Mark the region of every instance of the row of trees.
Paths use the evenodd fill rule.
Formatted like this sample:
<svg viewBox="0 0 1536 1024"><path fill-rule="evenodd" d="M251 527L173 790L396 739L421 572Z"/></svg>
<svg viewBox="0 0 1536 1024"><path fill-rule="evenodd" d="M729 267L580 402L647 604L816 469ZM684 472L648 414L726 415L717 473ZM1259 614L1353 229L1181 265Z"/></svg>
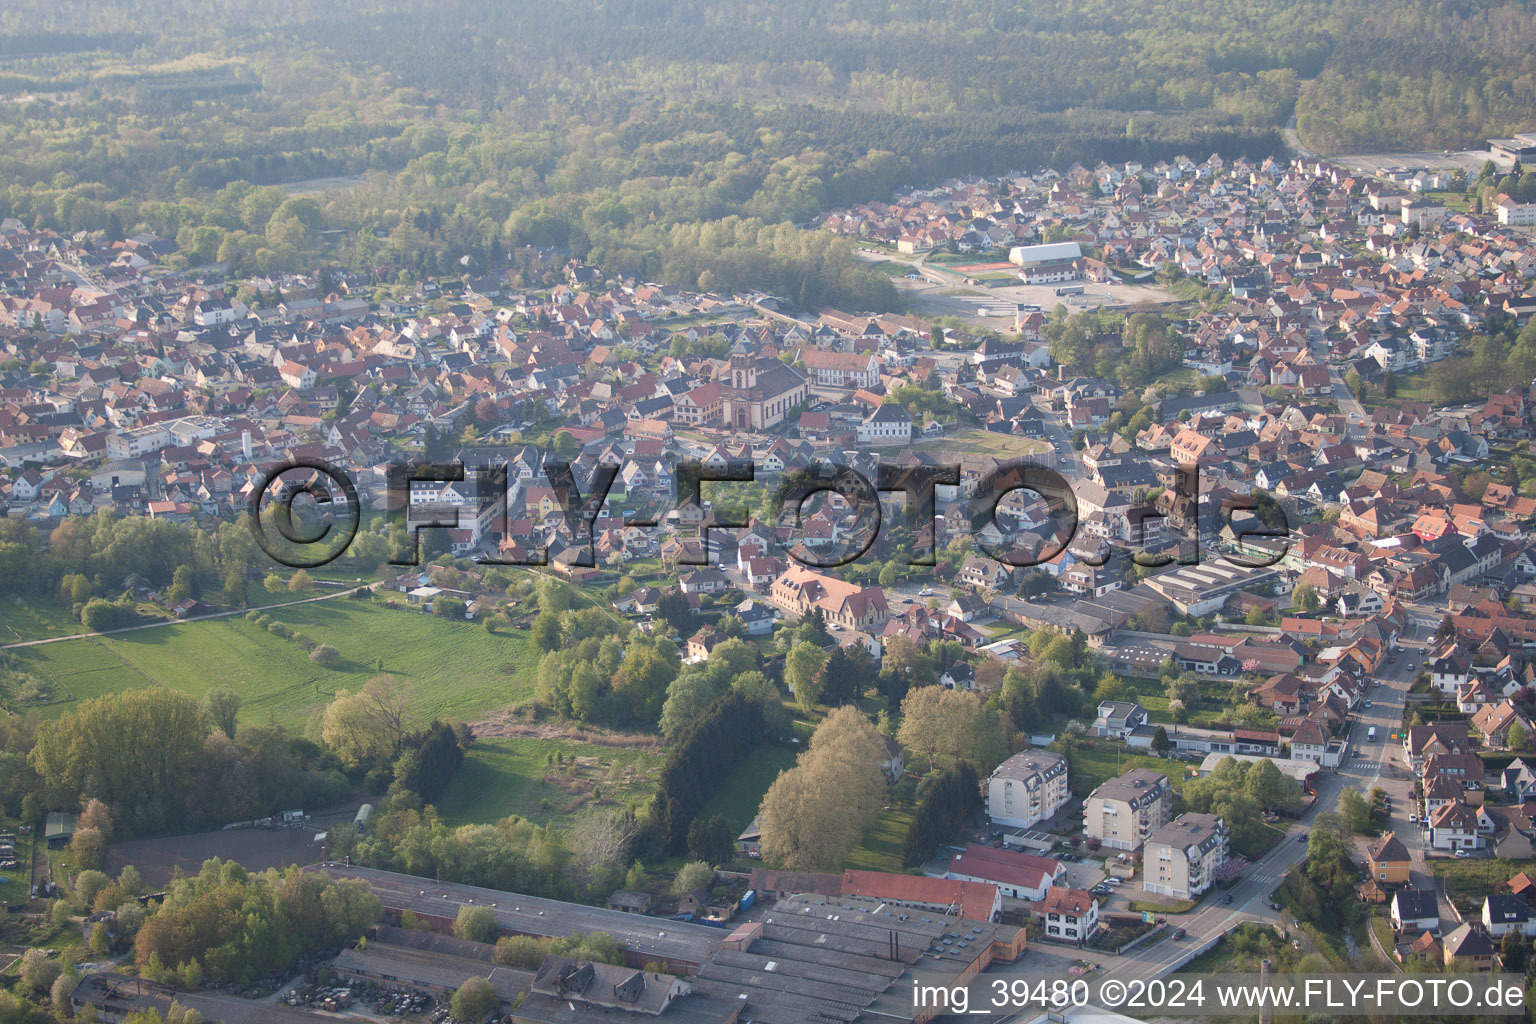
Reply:
<svg viewBox="0 0 1536 1024"><path fill-rule="evenodd" d="M659 786L649 805L640 844L643 850L663 857L682 853L687 847L690 827L700 810L738 763L766 737L762 702L740 689L733 689L713 700L706 711L677 735L660 772Z"/></svg>
<svg viewBox="0 0 1536 1024"><path fill-rule="evenodd" d="M644 887L645 871L630 860L638 829L635 816L627 811L607 811L580 816L564 828L539 825L514 816L492 822L448 827L430 804L423 807L413 794L401 794L381 800L367 833L360 835L349 826L332 829L332 855L365 866L497 889L560 899L597 900L619 887Z"/></svg>
<svg viewBox="0 0 1536 1024"><path fill-rule="evenodd" d="M958 832L983 806L978 775L969 763L962 762L958 767L925 778L918 791L918 804L903 844L903 865L910 868L919 866L935 855L939 845Z"/></svg>
<svg viewBox="0 0 1536 1024"><path fill-rule="evenodd" d="M337 879L295 868L252 875L238 864L208 860L197 876L174 882L163 905L143 922L134 940L134 961L151 976L196 964L204 976L213 981L247 982L288 969L304 953L334 947L364 934L382 912L382 906L362 880Z"/></svg>
<svg viewBox="0 0 1536 1024"><path fill-rule="evenodd" d="M833 710L820 724L794 767L782 772L768 790L761 805L758 822L762 832L761 848L764 859L797 870L829 870L839 867L861 840L865 830L881 810L887 789L881 766L885 759L883 738L857 708L844 707Z"/></svg>
<svg viewBox="0 0 1536 1024"><path fill-rule="evenodd" d="M428 799L435 798L458 769L472 737L465 727L436 721L417 732L408 721L406 688L396 677L380 675L356 692L342 691L316 715L311 738L296 736L278 724L239 723L241 700L232 690L214 689L200 702L164 686L130 690L89 700L33 732L23 726L0 732L0 762L15 769L0 794L10 801L32 796L34 818L43 806L62 808L100 800L123 833L136 834L182 825L214 824L266 816L285 806L323 805L338 799L354 786L347 773L376 789L391 788Z"/></svg>

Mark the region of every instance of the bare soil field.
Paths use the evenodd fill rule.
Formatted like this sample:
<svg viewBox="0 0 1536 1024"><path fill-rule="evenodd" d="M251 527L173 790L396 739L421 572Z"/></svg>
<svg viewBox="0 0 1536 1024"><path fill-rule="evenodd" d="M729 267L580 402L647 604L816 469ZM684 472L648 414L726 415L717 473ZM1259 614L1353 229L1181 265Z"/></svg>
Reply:
<svg viewBox="0 0 1536 1024"><path fill-rule="evenodd" d="M112 844L108 853L106 871L114 876L130 863L139 870L147 885L158 888L169 883L176 874L196 875L205 860L216 857L239 863L250 871L316 863L322 859L324 849L313 842L317 832L304 828L254 828L135 840Z"/></svg>
<svg viewBox="0 0 1536 1024"><path fill-rule="evenodd" d="M663 744L661 737L648 734L618 732L597 727L581 726L563 722L548 722L536 723L523 720L515 713L504 712L470 723L470 727L477 738L501 737L505 738L564 739L597 745L635 749L660 748Z"/></svg>

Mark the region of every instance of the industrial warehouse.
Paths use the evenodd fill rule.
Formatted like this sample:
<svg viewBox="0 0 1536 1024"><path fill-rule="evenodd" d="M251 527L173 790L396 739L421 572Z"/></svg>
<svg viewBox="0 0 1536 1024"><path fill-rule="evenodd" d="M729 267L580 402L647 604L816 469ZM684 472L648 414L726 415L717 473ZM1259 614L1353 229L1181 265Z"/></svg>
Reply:
<svg viewBox="0 0 1536 1024"><path fill-rule="evenodd" d="M641 1013L687 1024L733 1024L736 1020L775 1024L876 1019L923 1024L935 1011L912 1005L912 984L961 986L994 963L1016 961L1027 948L1024 929L910 906L874 896L786 894L732 931L463 885L438 883L392 872L328 864L317 868L337 878L361 878L384 904L386 917L396 920L407 910L436 933L449 933L462 906L491 906L503 934L555 938L599 931L612 935L625 949L626 966L591 964L551 954L534 975L495 964L488 945L382 925L367 945L341 952L333 966L344 977L442 995L467 973L489 978L518 1024L558 1024L579 1019L582 1012Z"/></svg>

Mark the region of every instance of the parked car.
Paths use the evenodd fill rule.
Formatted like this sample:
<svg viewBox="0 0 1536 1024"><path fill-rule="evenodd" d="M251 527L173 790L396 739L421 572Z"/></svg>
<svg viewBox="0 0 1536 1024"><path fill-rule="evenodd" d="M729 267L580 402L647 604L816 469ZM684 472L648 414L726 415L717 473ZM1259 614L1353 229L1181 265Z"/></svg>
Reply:
<svg viewBox="0 0 1536 1024"><path fill-rule="evenodd" d="M1297 837L1297 841L1303 843L1307 841L1307 832L1300 832Z"/></svg>
<svg viewBox="0 0 1536 1024"><path fill-rule="evenodd" d="M1466 858L1470 857L1469 851L1463 848L1455 850L1455 856L1458 858Z"/></svg>

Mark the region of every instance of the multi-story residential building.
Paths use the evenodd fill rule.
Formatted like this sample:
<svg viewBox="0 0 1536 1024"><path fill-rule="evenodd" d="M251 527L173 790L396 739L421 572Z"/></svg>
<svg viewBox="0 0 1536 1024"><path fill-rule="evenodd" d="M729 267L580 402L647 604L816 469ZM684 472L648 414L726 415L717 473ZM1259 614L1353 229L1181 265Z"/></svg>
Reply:
<svg viewBox="0 0 1536 1024"><path fill-rule="evenodd" d="M1501 192L1495 201L1495 210L1498 223L1505 226L1529 226L1536 225L1536 203L1521 202Z"/></svg>
<svg viewBox="0 0 1536 1024"><path fill-rule="evenodd" d="M1430 820L1429 827L1430 847L1443 851L1470 851L1483 848L1487 842L1487 835L1493 831L1492 821L1479 809L1472 808L1459 800L1449 800L1427 814Z"/></svg>
<svg viewBox="0 0 1536 1024"><path fill-rule="evenodd" d="M1103 846L1116 850L1131 851L1141 848L1148 838L1163 828L1171 818L1172 789L1167 776L1149 769L1136 768L1101 784L1090 793L1085 802L1084 831L1086 835L1099 839Z"/></svg>
<svg viewBox="0 0 1536 1024"><path fill-rule="evenodd" d="M1068 763L1063 756L1046 750L1028 749L1013 755L994 770L987 782L986 809L993 824L1011 827L1030 828L1057 813L1070 797L1068 786Z"/></svg>
<svg viewBox="0 0 1536 1024"><path fill-rule="evenodd" d="M1144 891L1183 899L1192 899L1207 891L1215 881L1216 872L1227 859L1229 847L1228 827L1222 818L1213 814L1187 812L1146 839L1143 857Z"/></svg>
<svg viewBox="0 0 1536 1024"><path fill-rule="evenodd" d="M879 587L866 587L817 572L799 565L793 565L772 582L768 596L771 602L788 613L801 616L810 614L813 608L820 608L828 622L847 629L870 630L881 626L890 616L883 589Z"/></svg>

